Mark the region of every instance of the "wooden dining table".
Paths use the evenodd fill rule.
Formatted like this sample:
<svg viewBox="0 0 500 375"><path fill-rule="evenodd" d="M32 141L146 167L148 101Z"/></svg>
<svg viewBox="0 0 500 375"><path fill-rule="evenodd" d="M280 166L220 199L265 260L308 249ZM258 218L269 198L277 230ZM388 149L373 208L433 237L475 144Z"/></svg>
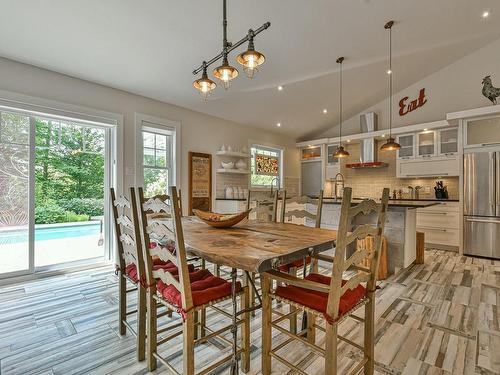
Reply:
<svg viewBox="0 0 500 375"><path fill-rule="evenodd" d="M209 262L231 268L232 295L233 307L232 321L233 327L233 355L230 371L231 375L238 375L237 320L238 315L251 309L238 312L236 304L236 293L237 273L238 269L246 272L247 277L260 301L257 289L249 277L249 273L261 273L291 262L332 249L334 247L337 231L286 223L262 222L247 219L230 228L216 228L209 226L196 217L182 217L182 224L185 244L189 252Z"/></svg>

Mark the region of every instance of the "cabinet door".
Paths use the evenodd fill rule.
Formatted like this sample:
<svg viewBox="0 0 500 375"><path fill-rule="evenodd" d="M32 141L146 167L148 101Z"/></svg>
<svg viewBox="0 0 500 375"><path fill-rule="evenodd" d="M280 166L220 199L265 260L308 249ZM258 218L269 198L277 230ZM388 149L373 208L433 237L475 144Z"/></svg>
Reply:
<svg viewBox="0 0 500 375"><path fill-rule="evenodd" d="M330 166L335 166L339 164L339 159L333 156L337 149L338 145L339 144L331 144L327 146L327 165Z"/></svg>
<svg viewBox="0 0 500 375"><path fill-rule="evenodd" d="M447 156L448 155L455 155L458 151L458 128L451 129L446 129L440 130L439 135L439 154Z"/></svg>
<svg viewBox="0 0 500 375"><path fill-rule="evenodd" d="M401 145L401 149L398 152L398 158L402 159L406 159L413 158L415 155L415 135L413 134L409 134L405 135L401 135L397 137L397 142Z"/></svg>
<svg viewBox="0 0 500 375"><path fill-rule="evenodd" d="M500 117L494 117L490 118L475 120L471 120L467 121L466 126L466 132L465 136L466 140L465 146L477 146L493 144L500 144Z"/></svg>
<svg viewBox="0 0 500 375"><path fill-rule="evenodd" d="M436 132L432 131L426 131L417 134L417 155L421 157L428 157L436 155L437 152L436 147Z"/></svg>

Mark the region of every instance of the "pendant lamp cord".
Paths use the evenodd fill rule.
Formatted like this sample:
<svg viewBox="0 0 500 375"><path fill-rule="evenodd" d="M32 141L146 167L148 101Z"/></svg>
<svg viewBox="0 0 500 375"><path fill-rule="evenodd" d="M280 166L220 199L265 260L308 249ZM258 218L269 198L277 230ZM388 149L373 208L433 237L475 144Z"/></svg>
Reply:
<svg viewBox="0 0 500 375"><path fill-rule="evenodd" d="M227 49L228 45L227 36L227 23L228 25L227 18L227 7L226 0L223 0L223 47L224 57L227 58Z"/></svg>
<svg viewBox="0 0 500 375"><path fill-rule="evenodd" d="M342 144L342 135L343 115L343 97L342 99L343 93L343 59L340 63L340 104L339 102L340 110L340 124L339 145L341 148Z"/></svg>
<svg viewBox="0 0 500 375"><path fill-rule="evenodd" d="M389 30L389 72L390 70L389 79L389 89L390 93L389 102L389 121L390 129L389 138L392 138L392 101L393 81L392 60L392 24Z"/></svg>

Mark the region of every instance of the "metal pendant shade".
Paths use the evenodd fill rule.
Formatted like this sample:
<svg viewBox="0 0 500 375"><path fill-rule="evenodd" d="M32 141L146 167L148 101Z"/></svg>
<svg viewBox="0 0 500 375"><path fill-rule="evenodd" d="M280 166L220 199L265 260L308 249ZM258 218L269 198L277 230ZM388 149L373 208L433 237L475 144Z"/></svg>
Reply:
<svg viewBox="0 0 500 375"><path fill-rule="evenodd" d="M214 69L213 73L215 77L219 79L222 83L225 89L229 88L232 80L237 77L239 73L237 69L229 65L227 58L228 57L224 57L222 64L222 65Z"/></svg>
<svg viewBox="0 0 500 375"><path fill-rule="evenodd" d="M339 145L334 153L333 157L338 158L344 158L351 155L346 151L342 145L342 136L343 114L343 71L342 69L343 65L344 57L339 57L336 61L340 66L340 79L339 90L340 94L339 105L340 118L339 125Z"/></svg>
<svg viewBox="0 0 500 375"><path fill-rule="evenodd" d="M389 68L387 72L389 76L389 136L386 142L381 146L380 150L385 151L396 151L401 148L400 144L396 142L392 135L392 118L393 82L392 57L392 28L394 24L394 21L389 21L384 25L384 29L389 30Z"/></svg>
<svg viewBox="0 0 500 375"><path fill-rule="evenodd" d="M237 56L237 62L241 64L245 68L243 68L248 78L252 79L258 71L258 67L265 62L265 56L261 53L255 50L253 39L251 36L248 47L247 51L242 53Z"/></svg>
<svg viewBox="0 0 500 375"><path fill-rule="evenodd" d="M204 100L208 100L207 99L210 94L216 87L217 86L215 82L209 78L208 78L206 65L203 70L203 73L201 78L196 80L193 82L193 86L197 89Z"/></svg>

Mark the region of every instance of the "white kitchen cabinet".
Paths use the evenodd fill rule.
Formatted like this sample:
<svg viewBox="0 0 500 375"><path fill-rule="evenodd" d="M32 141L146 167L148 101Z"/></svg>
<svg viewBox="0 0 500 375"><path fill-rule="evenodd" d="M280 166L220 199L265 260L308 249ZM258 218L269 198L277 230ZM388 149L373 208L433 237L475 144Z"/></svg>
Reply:
<svg viewBox="0 0 500 375"><path fill-rule="evenodd" d="M437 155L436 138L436 131L425 131L417 134L416 141L417 145L416 150L416 155L419 157L431 157Z"/></svg>
<svg viewBox="0 0 500 375"><path fill-rule="evenodd" d="M400 159L396 160L396 177L401 178L435 177L454 176L459 176L460 165L458 155L451 155L447 156L411 159Z"/></svg>
<svg viewBox="0 0 500 375"><path fill-rule="evenodd" d="M491 117L487 118L467 120L465 124L464 147L475 147L500 144L500 117Z"/></svg>
<svg viewBox="0 0 500 375"><path fill-rule="evenodd" d="M453 128L447 129L440 130L438 135L439 137L439 145L438 154L442 156L449 156L457 154L458 150L458 128Z"/></svg>
<svg viewBox="0 0 500 375"><path fill-rule="evenodd" d="M404 134L406 135L401 135L397 136L397 140L396 140L401 146L400 150L398 150L397 154L397 158L400 159L410 159L415 157L415 138L416 140L415 134Z"/></svg>
<svg viewBox="0 0 500 375"><path fill-rule="evenodd" d="M214 211L218 213L230 214L242 212L247 209L246 208L246 204L247 204L246 200L220 199L216 199L215 202L215 209Z"/></svg>
<svg viewBox="0 0 500 375"><path fill-rule="evenodd" d="M426 244L435 245L439 245L458 249L460 241L459 232L459 220L460 216L459 211L460 207L458 202L444 202L437 205L425 208L417 209L417 231L425 233L425 240Z"/></svg>

